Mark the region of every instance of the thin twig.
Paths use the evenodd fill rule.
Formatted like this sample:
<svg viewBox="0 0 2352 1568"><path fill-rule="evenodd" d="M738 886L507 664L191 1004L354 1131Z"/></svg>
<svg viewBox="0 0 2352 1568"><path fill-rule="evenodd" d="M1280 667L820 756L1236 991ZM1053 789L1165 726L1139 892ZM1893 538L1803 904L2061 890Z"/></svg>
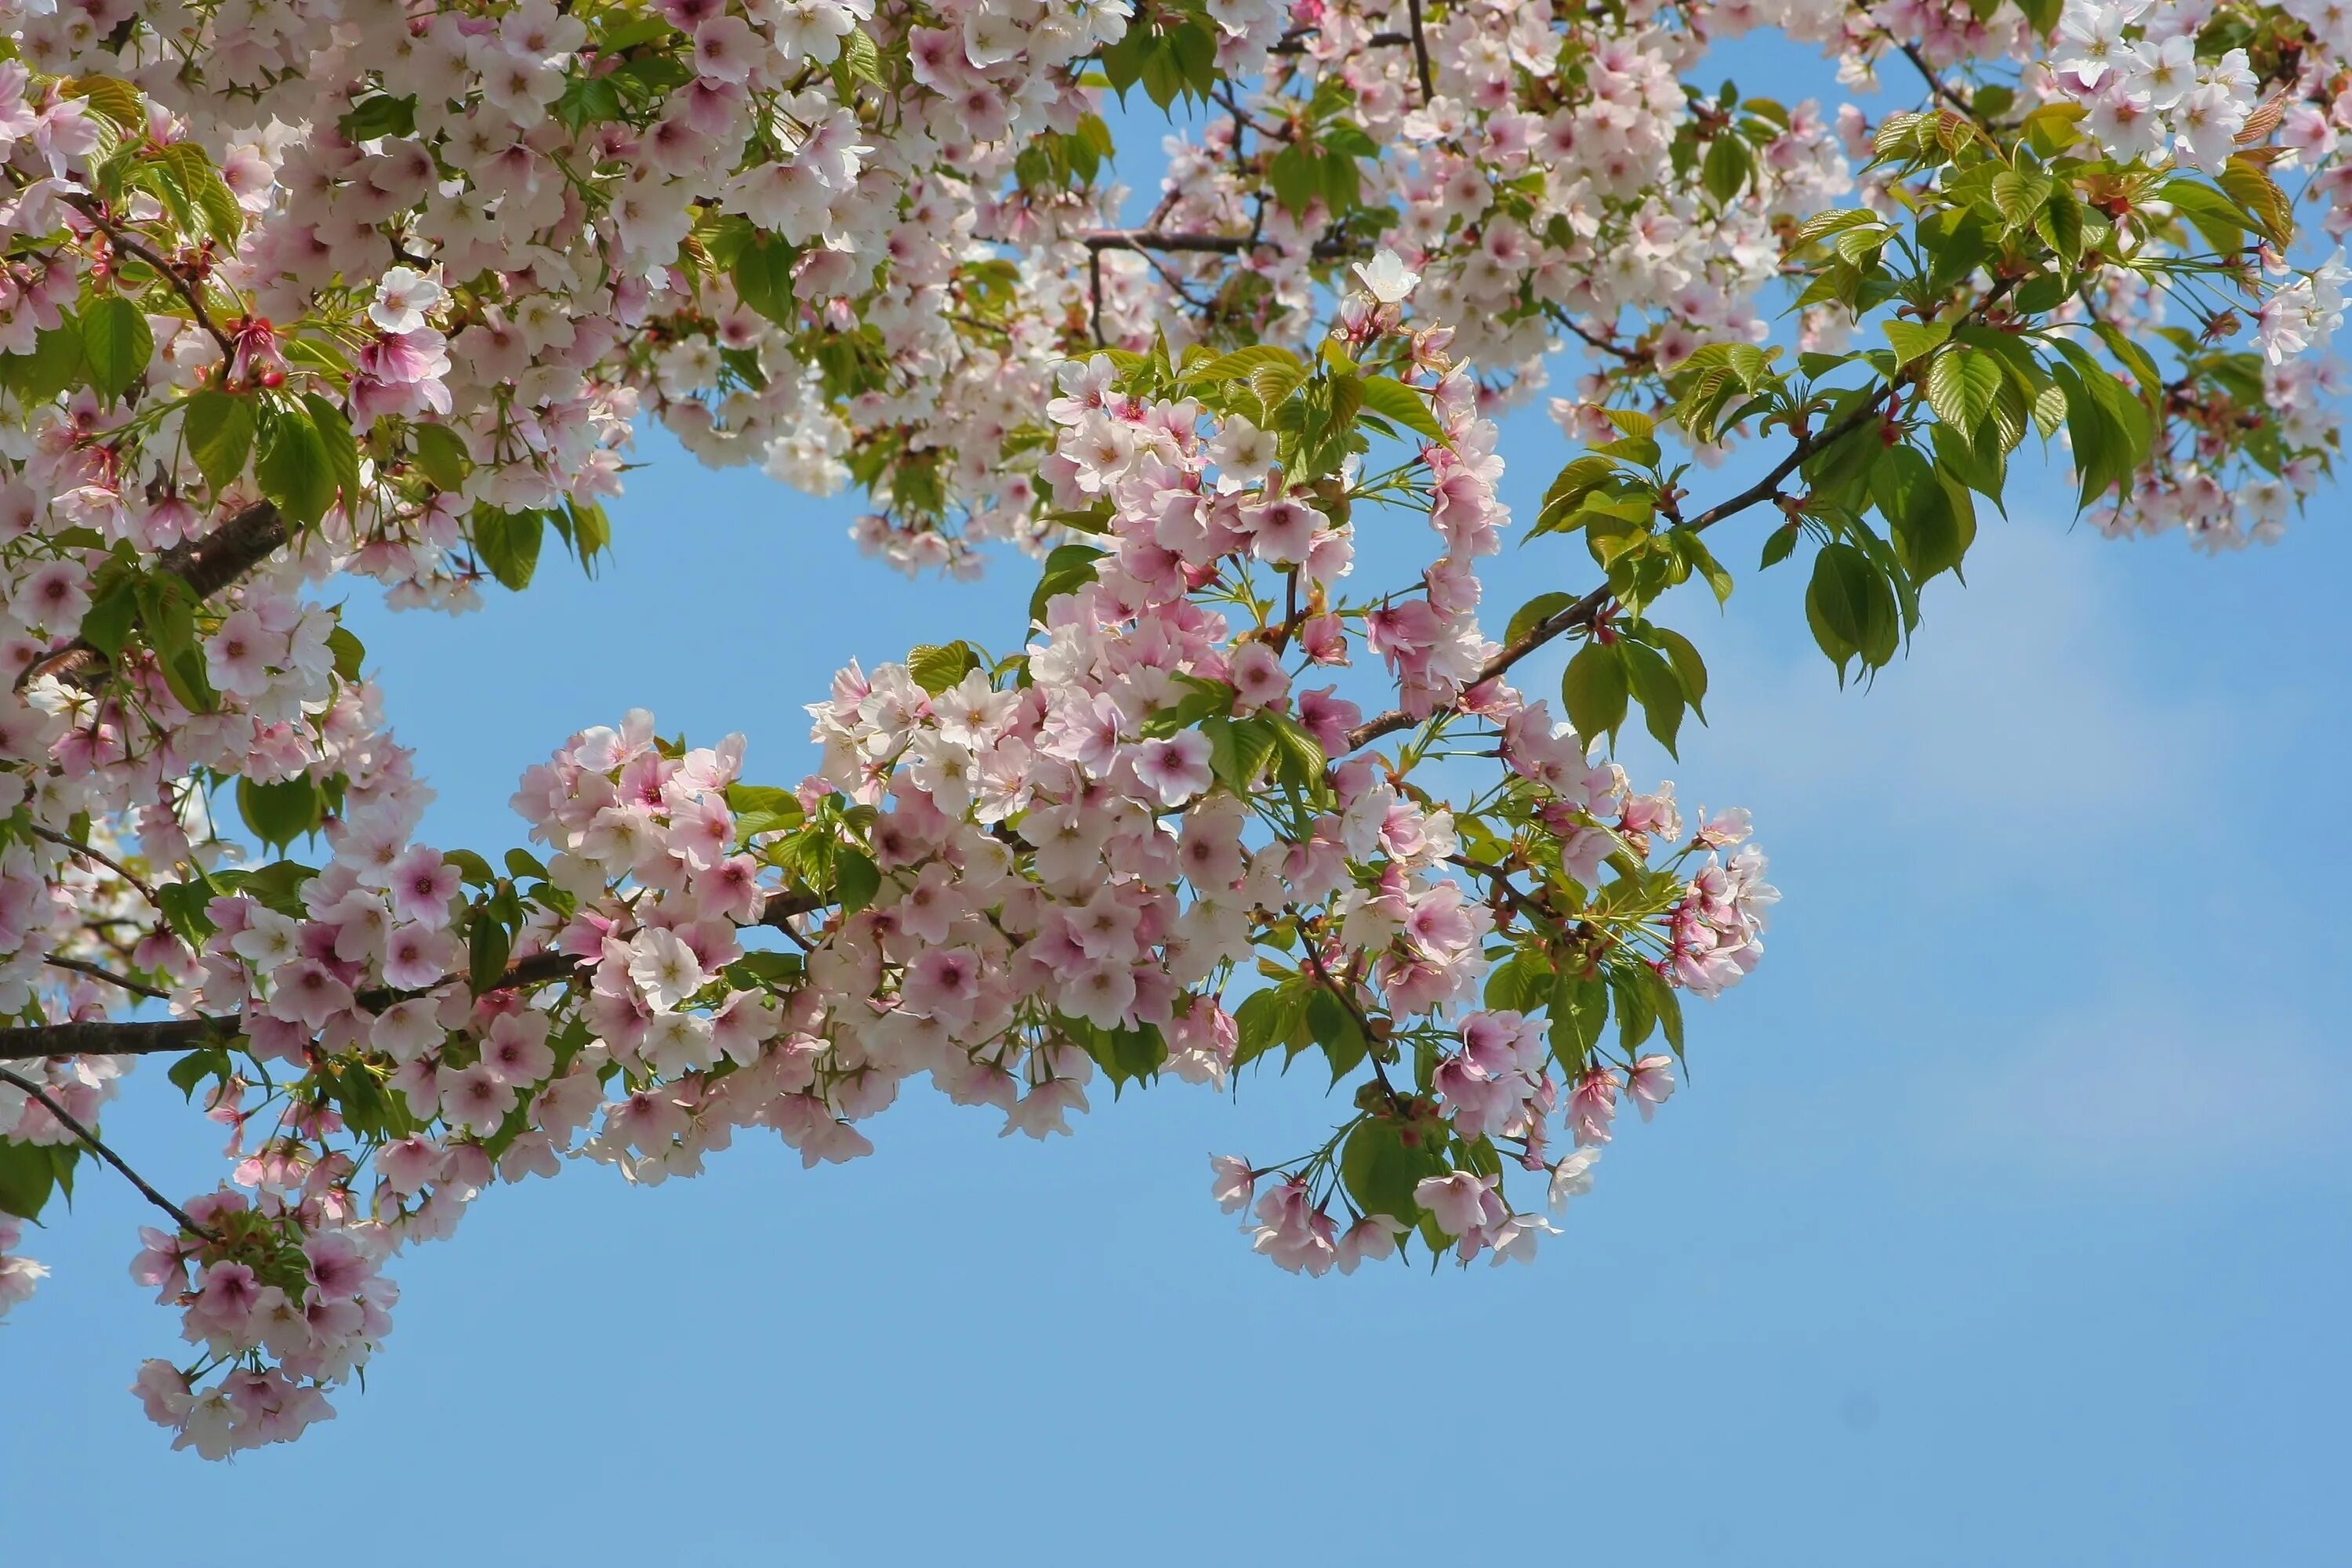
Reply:
<svg viewBox="0 0 2352 1568"><path fill-rule="evenodd" d="M1649 357L1633 349L1619 344L1612 338L1597 333L1564 313L1552 316L1556 321L1593 349L1614 355L1629 363L1648 365Z"/></svg>
<svg viewBox="0 0 2352 1568"><path fill-rule="evenodd" d="M1119 249L1236 255L1245 254L1258 247L1259 241L1251 237L1186 232L1164 233L1143 228L1097 230L1072 237L1091 250ZM1318 240L1309 252L1314 260L1330 260L1366 254L1361 244L1342 240Z"/></svg>
<svg viewBox="0 0 2352 1568"><path fill-rule="evenodd" d="M1696 533L1780 494L1779 486L1810 457L1885 414L1882 404L1899 397L1903 388L1923 374L1930 358L1917 360L1844 416L1818 434L1799 437L1787 455L1754 485L1680 525ZM1612 596L1605 583L1527 631L1489 659L1468 687L1474 688L1498 677L1525 657L1571 629L1589 626ZM1348 733L1346 750L1353 752L1371 741L1458 710L1444 708L1418 719L1400 710L1391 710L1365 721ZM2000 279L1968 315L1981 321L2019 284L2017 277Z"/></svg>
<svg viewBox="0 0 2352 1568"><path fill-rule="evenodd" d="M118 860L89 846L55 830L35 824L31 829L34 836L66 848L77 855L88 858L114 872L143 896L150 904L160 908L153 889Z"/></svg>
<svg viewBox="0 0 2352 1568"><path fill-rule="evenodd" d="M1318 945L1318 940L1307 928L1307 918L1294 906L1286 906L1291 916L1298 922L1305 957L1319 983L1344 1005L1355 1021L1367 1045L1367 1056L1381 1087L1394 1110L1402 1110L1403 1102L1385 1071L1380 1052L1384 1042L1374 1037L1369 1018L1352 994L1335 981L1322 961Z"/></svg>
<svg viewBox="0 0 2352 1568"><path fill-rule="evenodd" d="M1089 279L1089 331L1095 344L1101 345L1104 342L1101 313L1103 286L1101 260L1103 247L1090 247L1088 257Z"/></svg>
<svg viewBox="0 0 2352 1568"><path fill-rule="evenodd" d="M135 994L152 1000L169 1000L170 993L130 979L93 963L68 957L50 955L42 961L48 966L80 973Z"/></svg>
<svg viewBox="0 0 2352 1568"><path fill-rule="evenodd" d="M193 1218L142 1178L92 1131L67 1111L42 1086L5 1068L0 1068L0 1081L15 1086L41 1105L64 1127L127 1179L152 1203L173 1218L184 1231L215 1243L220 1237L194 1222Z"/></svg>
<svg viewBox="0 0 2352 1568"><path fill-rule="evenodd" d="M1929 64L1916 43L1898 38L1893 32L1881 27L1886 36L1926 79L1936 96L1944 99L1979 125L1990 130L1977 111L1969 96L1947 83L1939 72Z"/></svg>
<svg viewBox="0 0 2352 1568"><path fill-rule="evenodd" d="M198 325L213 338L227 360L234 361L236 350L231 339L215 323L199 290L165 259L132 234L105 216L103 208L94 197L68 194L62 198L105 233L115 248L127 252L143 261L161 275L188 304Z"/></svg>
<svg viewBox="0 0 2352 1568"><path fill-rule="evenodd" d="M1433 68L1424 34L1422 0L1408 0L1411 35L1419 81L1424 106L1434 98Z"/></svg>

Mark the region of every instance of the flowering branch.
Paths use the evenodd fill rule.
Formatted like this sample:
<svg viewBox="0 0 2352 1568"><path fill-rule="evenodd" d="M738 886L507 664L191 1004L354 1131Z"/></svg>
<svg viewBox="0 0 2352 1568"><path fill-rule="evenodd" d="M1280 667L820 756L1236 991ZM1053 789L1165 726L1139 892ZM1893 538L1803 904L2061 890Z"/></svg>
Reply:
<svg viewBox="0 0 2352 1568"><path fill-rule="evenodd" d="M183 580L195 602L203 602L236 582L286 543L289 536L283 515L274 504L265 500L247 506L213 531L164 551L154 563L154 570ZM51 676L68 685L89 689L110 665L106 656L84 637L77 637L64 646L29 663L16 683L19 691L41 676Z"/></svg>
<svg viewBox="0 0 2352 1568"><path fill-rule="evenodd" d="M172 1217L184 1232L213 1240L213 1233L192 1219L185 1211L161 1194L39 1084L5 1067L0 1067L0 1081L16 1089L44 1108L60 1125L127 1179L149 1202Z"/></svg>

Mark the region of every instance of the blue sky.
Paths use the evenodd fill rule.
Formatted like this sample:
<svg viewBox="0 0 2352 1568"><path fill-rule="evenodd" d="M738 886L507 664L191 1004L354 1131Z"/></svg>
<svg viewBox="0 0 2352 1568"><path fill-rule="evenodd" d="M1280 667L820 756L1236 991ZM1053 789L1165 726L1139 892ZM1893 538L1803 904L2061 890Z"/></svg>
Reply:
<svg viewBox="0 0 2352 1568"><path fill-rule="evenodd" d="M57 1273L0 1331L0 1536L7 1561L130 1563L163 1548L192 1568L250 1562L257 1545L405 1567L423 1545L470 1563L1426 1563L1450 1549L1663 1563L2293 1564L2342 1560L2341 1412L2352 1378L2344 1335L2352 1078L2333 991L2346 942L2346 505L2332 492L2276 548L2207 561L2174 541L2111 543L2070 524L2061 485L2038 479L1981 532L1966 587L1938 584L1917 647L1867 690L1841 690L1804 633L1794 570L1749 574L1761 531L1732 523L1717 549L1744 574L1727 616L1686 593L1665 612L1707 655L1714 728L1687 731L1678 764L1627 739L1635 775L1675 777L1686 801L1750 805L1785 895L1759 973L1691 1021L1692 1080L1652 1126L1628 1125L1535 1266L1294 1279L1256 1257L1206 1196L1210 1152L1287 1152L1334 1114L1307 1081L1255 1077L1235 1100L1175 1085L1100 1102L1068 1141L998 1140L996 1120L914 1089L873 1126L877 1158L810 1173L772 1140L748 1139L698 1180L636 1191L594 1165L486 1196L455 1238L403 1258L396 1331L336 1422L224 1469L168 1451L123 1390L142 1356L170 1352L175 1322L124 1277L142 1211L121 1184L88 1173L75 1211L31 1247ZM551 562L539 586L457 623L353 605L397 728L442 792L427 827L445 843L513 843L512 781L574 729L642 704L698 738L746 730L755 773L788 783L807 765L804 715L836 664L960 635L1009 646L1030 581L1017 562L974 585L901 583L843 537L852 509L698 467L651 438L597 582ZM141 1073L107 1128L166 1191L210 1184L217 1139L154 1073ZM1552 540L1512 552L1489 573L1498 616L1536 587L1584 585L1582 549ZM1509 421L1507 496L1528 518L1562 446L1537 411Z"/></svg>

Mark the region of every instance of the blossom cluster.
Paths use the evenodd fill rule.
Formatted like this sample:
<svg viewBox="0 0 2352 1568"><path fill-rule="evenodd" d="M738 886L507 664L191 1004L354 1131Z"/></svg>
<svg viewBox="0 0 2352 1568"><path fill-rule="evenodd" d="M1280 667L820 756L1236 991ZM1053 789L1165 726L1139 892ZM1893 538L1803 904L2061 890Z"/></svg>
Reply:
<svg viewBox="0 0 2352 1568"><path fill-rule="evenodd" d="M385 1339L400 1249L450 1234L477 1195L581 1157L651 1185L763 1128L812 1164L870 1152L869 1122L916 1078L1034 1138L1066 1131L1104 1079L1229 1085L1270 1053L1318 1053L1349 1107L1328 1142L1265 1166L1222 1156L1214 1192L1280 1267L1341 1273L1404 1250L1525 1258L1551 1229L1541 1210L1581 1193L1625 1103L1647 1118L1675 1089L1685 997L1717 997L1759 962L1771 890L1742 812L1693 813L1601 758L1634 700L1665 745L1706 684L1696 652L1650 618L1663 592L1695 576L1729 592L1704 531L1768 502L1815 545L1853 623L1817 636L1884 649L2029 430L2072 442L2094 521L2112 533L2180 527L2207 548L2272 537L2329 469L2346 269L2298 258L2282 173L2352 228L2352 88L2342 6L2069 0L2053 47L2024 8L1948 0L1532 6L1495 0L1222 0L1198 8L1089 0L467 0L168 6L0 5L0 1311L42 1279L18 1225L72 1169L133 1055L153 1052L226 1137L227 1180L174 1207L133 1262L194 1349L138 1373L149 1415L210 1458L299 1436ZM816 765L793 788L747 782L742 738L691 749L638 714L572 735L514 795L534 845L491 862L418 839L430 796L331 603L362 578L399 606L458 610L530 582L550 537L593 563L641 419L705 459L874 498L857 536L898 566L968 572L1001 540L1045 558L1034 617L1003 658L961 640L840 674L811 712ZM1580 530L1606 580L1496 611L1475 569L1513 538L1494 413L1538 389L1563 344L1591 358L1558 417L1583 445L1522 537ZM1891 68L1926 72L1927 109L1882 119L1693 86L1709 40L1765 26L1822 49L1856 87ZM1103 84L1205 107L1139 225L1109 168ZM1775 483L1701 511L1662 437L1705 458L1780 431L1794 446ZM1358 574L1359 520L1388 508L1428 526L1429 552L1401 587ZM1572 637L1565 722L1511 682L1522 658ZM1802 325L1793 373L1769 322L1792 297Z"/></svg>

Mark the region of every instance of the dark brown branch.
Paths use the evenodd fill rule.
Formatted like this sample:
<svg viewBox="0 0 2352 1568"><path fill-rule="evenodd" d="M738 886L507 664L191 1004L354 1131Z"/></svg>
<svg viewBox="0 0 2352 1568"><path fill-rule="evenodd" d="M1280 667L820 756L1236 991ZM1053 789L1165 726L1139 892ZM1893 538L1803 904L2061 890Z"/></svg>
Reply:
<svg viewBox="0 0 2352 1568"><path fill-rule="evenodd" d="M90 860L114 872L145 898L151 905L156 904L156 897L152 888L113 858L68 836L37 824L29 829L35 837L59 846L80 857Z"/></svg>
<svg viewBox="0 0 2352 1568"><path fill-rule="evenodd" d="M289 532L282 516L271 502L260 501L241 510L218 528L201 538L174 546L159 556L155 569L180 577L199 603L231 584L288 542ZM18 689L43 674L53 675L62 682L89 690L110 664L105 655L85 639L80 637L31 663L16 683Z"/></svg>
<svg viewBox="0 0 2352 1568"><path fill-rule="evenodd" d="M43 960L47 966L80 973L135 994L153 1000L168 1000L170 993L130 979L93 963L68 957L51 955Z"/></svg>
<svg viewBox="0 0 2352 1568"><path fill-rule="evenodd" d="M1089 332L1095 343L1100 345L1104 342L1101 317L1103 286L1101 260L1103 247L1090 245L1088 258L1089 287Z"/></svg>
<svg viewBox="0 0 2352 1568"><path fill-rule="evenodd" d="M173 1217L184 1231L214 1242L219 1239L215 1234L197 1225L191 1216L152 1186L95 1134L67 1111L41 1085L4 1068L0 1068L0 1081L13 1085L46 1109L51 1116L109 1164L112 1166L154 1205Z"/></svg>
<svg viewBox="0 0 2352 1568"><path fill-rule="evenodd" d="M1916 43L1897 38L1891 30L1881 29L1923 77L1931 88L1934 95L1946 100L1960 112L1981 126L1985 123L1977 112L1970 97L1947 82L1940 73L1932 67Z"/></svg>
<svg viewBox="0 0 2352 1568"><path fill-rule="evenodd" d="M1809 457L1881 416L1884 395L1898 390L1906 377L1889 385L1818 435L1799 438L1781 460L1759 482L1681 525L1700 531L1778 495L1780 484ZM1507 645L1483 667L1473 686L1498 678L1524 658L1569 631L1590 626L1612 596L1605 583L1542 621ZM1349 733L1347 749L1352 752L1379 738L1410 727L1418 721L1401 710L1391 710L1366 721Z"/></svg>
<svg viewBox="0 0 2352 1568"><path fill-rule="evenodd" d="M1408 0L1411 37L1418 78L1424 105L1434 100L1433 73L1424 32L1422 0Z"/></svg>
<svg viewBox="0 0 2352 1568"><path fill-rule="evenodd" d="M0 1028L0 1060L77 1055L131 1056L183 1053L240 1035L240 1022L236 1016L206 1016L162 1020L77 1022ZM594 962L551 951L530 955L511 963L490 990L534 986L577 977ZM791 918L830 906L831 899L820 894L777 893L769 898L755 925L782 928ZM428 986L406 989L374 988L356 994L354 1003L371 1012L380 1012L401 1002L431 994L467 977L457 973Z"/></svg>
<svg viewBox="0 0 2352 1568"><path fill-rule="evenodd" d="M189 306L196 323L213 338L226 359L233 361L236 353L233 342L214 321L198 289L174 267L138 237L107 217L100 204L94 197L68 194L62 198L107 235L113 247L140 258L166 280Z"/></svg>
<svg viewBox="0 0 2352 1568"><path fill-rule="evenodd" d="M1286 906L1288 912L1297 923L1304 954L1317 979L1351 1015L1366 1042L1367 1055L1381 1089L1393 1110L1403 1110L1403 1101L1387 1075L1381 1053L1388 1042L1374 1036L1370 1020L1349 987L1339 985L1323 962L1319 950L1319 938L1308 929L1307 918L1295 906Z"/></svg>
<svg viewBox="0 0 2352 1568"><path fill-rule="evenodd" d="M1651 359L1634 349L1618 343L1612 338L1596 332L1563 313L1553 316L1556 321L1591 348L1612 355L1629 363L1648 366Z"/></svg>
<svg viewBox="0 0 2352 1568"><path fill-rule="evenodd" d="M1269 53L1278 56L1307 52L1307 39L1321 31L1316 27L1301 27L1289 31L1269 49ZM1412 42L1411 35L1402 32L1382 32L1371 35L1364 41L1367 47L1399 47Z"/></svg>
<svg viewBox="0 0 2352 1568"><path fill-rule="evenodd" d="M1106 249L1239 255L1256 249L1262 242L1251 237L1184 232L1164 233L1145 229L1118 229L1090 232L1073 237L1097 254ZM1349 241L1325 239L1313 245L1312 258L1320 260L1338 259L1364 253L1361 246Z"/></svg>
<svg viewBox="0 0 2352 1568"><path fill-rule="evenodd" d="M1679 525L1697 532L1780 494L1778 486L1811 456L1885 415L1905 387L1925 374L1933 355L1916 360L1822 432L1798 437L1786 455L1756 484ZM1473 687L1496 678L1525 657L1570 630L1590 626L1612 597L1605 583L1540 623L1507 646L1484 666ZM1351 752L1374 740L1421 722L1401 710L1391 710L1367 721L1348 733L1346 749ZM2000 278L1968 315L1981 322L2018 285L2018 277Z"/></svg>

